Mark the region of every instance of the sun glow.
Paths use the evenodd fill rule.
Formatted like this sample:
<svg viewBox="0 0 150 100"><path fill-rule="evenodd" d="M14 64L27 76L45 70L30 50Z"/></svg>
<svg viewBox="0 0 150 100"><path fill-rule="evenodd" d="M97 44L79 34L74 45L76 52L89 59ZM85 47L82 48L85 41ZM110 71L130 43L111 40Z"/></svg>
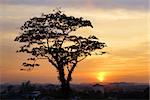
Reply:
<svg viewBox="0 0 150 100"><path fill-rule="evenodd" d="M97 78L100 82L102 82L106 79L105 78L106 73L104 72L99 72Z"/></svg>

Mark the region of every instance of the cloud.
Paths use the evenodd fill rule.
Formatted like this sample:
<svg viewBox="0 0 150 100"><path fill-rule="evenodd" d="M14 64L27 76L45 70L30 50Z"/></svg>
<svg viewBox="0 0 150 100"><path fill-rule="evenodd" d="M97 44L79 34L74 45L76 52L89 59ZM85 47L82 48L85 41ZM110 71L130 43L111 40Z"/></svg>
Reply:
<svg viewBox="0 0 150 100"><path fill-rule="evenodd" d="M132 9L146 9L144 10L148 9L148 0L95 0L94 4L95 2L95 6L96 5L103 8L117 8Z"/></svg>
<svg viewBox="0 0 150 100"><path fill-rule="evenodd" d="M108 9L117 8L130 9L147 10L148 8L148 0L0 0L0 4L17 5L36 5L40 6L38 5L50 6L59 7L57 6L66 7L81 7L85 8L92 7L103 8Z"/></svg>
<svg viewBox="0 0 150 100"><path fill-rule="evenodd" d="M148 39L147 41L145 37L145 40L142 41L144 42L140 41L139 43L133 42L129 42L132 44L127 46L129 47L127 47L125 46L120 49L114 50L113 52L113 56L125 58L128 58L129 60L129 58L137 60L138 59L143 59L143 57L146 59L150 58L148 57L150 53L149 52L149 46L148 48L149 44Z"/></svg>

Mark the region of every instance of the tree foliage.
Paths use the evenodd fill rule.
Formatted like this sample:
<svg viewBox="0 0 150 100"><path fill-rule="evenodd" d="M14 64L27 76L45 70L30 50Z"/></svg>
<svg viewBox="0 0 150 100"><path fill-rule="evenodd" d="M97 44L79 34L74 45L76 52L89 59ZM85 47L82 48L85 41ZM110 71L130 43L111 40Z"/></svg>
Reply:
<svg viewBox="0 0 150 100"><path fill-rule="evenodd" d="M23 44L17 52L21 52L30 54L34 57L26 59L30 61L30 62L33 61L33 63L29 63L25 62L23 64L24 67L28 68L28 70L32 69L36 66L40 66L35 62L39 59L48 59L49 62L56 68L59 73L59 79L60 81L64 80L68 81L67 82L71 81L71 75L78 62L84 60L87 56L91 56L92 54L96 54L100 55L106 53L98 50L100 50L106 46L104 42L100 42L98 38L96 36L92 35L86 38L86 37L79 36L71 34L71 32L75 31L80 28L85 27L93 27L90 21L86 20L81 17L80 18L76 18L72 16L68 16L61 11L57 10L52 13L48 14L43 14L39 17L34 17L25 22L23 26L20 27L21 31L19 35L15 39L15 41L17 41ZM67 70L68 73L64 73L64 70ZM65 75L66 74L67 75L65 80Z"/></svg>

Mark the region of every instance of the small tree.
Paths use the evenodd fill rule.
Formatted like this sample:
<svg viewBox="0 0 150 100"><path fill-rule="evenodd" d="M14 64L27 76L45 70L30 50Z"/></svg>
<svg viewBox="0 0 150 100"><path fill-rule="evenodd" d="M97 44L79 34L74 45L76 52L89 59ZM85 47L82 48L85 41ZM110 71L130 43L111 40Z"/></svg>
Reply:
<svg viewBox="0 0 150 100"><path fill-rule="evenodd" d="M97 52L106 46L105 43L98 41L97 37L93 35L86 38L81 36L71 35L71 32L75 31L80 28L88 26L94 28L89 20L84 20L81 16L80 18L76 18L72 16L68 16L61 11L57 10L50 14L42 14L41 17L34 17L24 23L24 25L20 27L21 31L20 34L15 39L15 41L22 42L24 43L17 52L22 52L31 54L34 57L28 59L30 63L25 62L24 61L23 66L27 68L20 70L26 70L24 69L30 70L39 65L39 64L34 63L39 59L47 59L56 69L59 74L59 80L61 83L61 87L63 91L66 95L68 95L70 90L70 82L72 79L72 74L77 64L78 63L83 60L88 56L90 56L94 54L100 55L106 53L101 51ZM32 60L33 62L32 64L31 62ZM95 53L93 52L96 51Z"/></svg>

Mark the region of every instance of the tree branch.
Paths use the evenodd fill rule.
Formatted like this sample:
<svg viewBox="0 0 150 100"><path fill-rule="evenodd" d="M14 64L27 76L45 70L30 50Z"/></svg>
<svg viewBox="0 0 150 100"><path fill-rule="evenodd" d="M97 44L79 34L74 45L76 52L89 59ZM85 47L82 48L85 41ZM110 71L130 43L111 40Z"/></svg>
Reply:
<svg viewBox="0 0 150 100"><path fill-rule="evenodd" d="M72 67L69 71L68 73L67 80L68 82L71 81L72 77L71 79L72 72L73 72L75 67L76 67L77 62L75 63L74 63Z"/></svg>
<svg viewBox="0 0 150 100"><path fill-rule="evenodd" d="M66 34L63 39L61 44L60 45L61 48L65 40L67 35L71 32L71 28ZM64 31L63 34L65 34Z"/></svg>
<svg viewBox="0 0 150 100"><path fill-rule="evenodd" d="M79 62L85 59L87 56L85 56L85 57L77 61L78 62Z"/></svg>
<svg viewBox="0 0 150 100"><path fill-rule="evenodd" d="M52 60L47 56L44 57L48 57L46 58L50 61L48 62L52 62L50 63L56 67L57 70L58 68L57 64L54 63L53 60Z"/></svg>
<svg viewBox="0 0 150 100"><path fill-rule="evenodd" d="M49 52L49 47L48 38L46 39L47 41L46 40L47 43L48 50Z"/></svg>
<svg viewBox="0 0 150 100"><path fill-rule="evenodd" d="M67 68L68 72L70 71L68 66L67 64Z"/></svg>

